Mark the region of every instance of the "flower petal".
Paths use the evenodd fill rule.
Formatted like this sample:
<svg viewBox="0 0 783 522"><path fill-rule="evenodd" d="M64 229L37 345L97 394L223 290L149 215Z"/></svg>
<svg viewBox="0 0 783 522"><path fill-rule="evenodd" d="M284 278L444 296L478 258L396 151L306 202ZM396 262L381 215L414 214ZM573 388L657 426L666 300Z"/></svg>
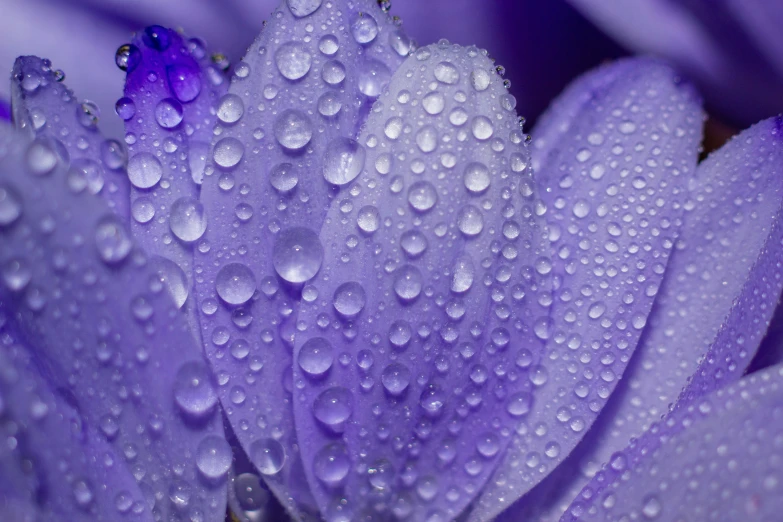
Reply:
<svg viewBox="0 0 783 522"><path fill-rule="evenodd" d="M178 518L183 512L208 521L223 519L225 507L225 476L231 462L221 458L226 448L210 374L183 316L178 312L154 268L146 260L146 254L135 246L127 229L102 200L85 191L74 193L68 185L66 168L51 143L38 140L28 143L13 137L2 142L0 166L0 261L3 279L0 288L0 310L22 335L51 387L70 396L86 425L100 430L124 465L131 469L144 497L131 499L161 519Z"/></svg>
<svg viewBox="0 0 783 522"><path fill-rule="evenodd" d="M80 102L66 86L60 83L48 61L33 56L19 57L15 63L12 77L14 122L18 128L40 138L56 139L63 145L72 169L68 179L74 188L100 194L119 217L127 222L129 216L129 184L126 174L127 153L124 146L115 140L105 140L98 127L100 112L92 102Z"/></svg>
<svg viewBox="0 0 783 522"><path fill-rule="evenodd" d="M671 61L699 85L709 104L736 124L744 126L783 111L783 60L781 56L783 38L777 29L783 21L783 8L779 3L762 0L727 0L719 2L675 2L663 0L569 0L596 24L623 44L637 51L655 54Z"/></svg>
<svg viewBox="0 0 783 522"><path fill-rule="evenodd" d="M293 512L298 502L305 510L315 510L298 456L290 397L292 386L291 356L296 314L303 281L313 276L318 265L307 264L286 274L273 259L273 249L292 231L304 226L315 238L330 202L339 192L324 179L322 166L341 164L335 176L348 176L362 167L347 154L355 147L353 139L374 102L410 47L410 41L372 1L286 0L273 14L270 22L235 70L230 92L219 101L213 155L206 172L201 198L210 221L204 244L196 255L196 276L206 352L221 383L219 393L229 419L243 447L280 500Z"/></svg>
<svg viewBox="0 0 783 522"><path fill-rule="evenodd" d="M744 378L737 383L676 410L637 441L613 457L611 463L597 475L561 520L571 521L637 519L644 520L741 520L751 522L777 519L783 507L783 497L779 492L779 479L783 470L783 406L783 366L778 366Z"/></svg>
<svg viewBox="0 0 783 522"><path fill-rule="evenodd" d="M130 470L96 427L87 424L79 411L67 399L68 395L51 387L43 376L28 348L20 344L17 336L6 323L0 329L0 431L4 440L13 441L13 445L0 444L0 460L3 464L0 479L2 495L0 514L5 515L4 520L26 520L22 517L76 521L108 520L121 516L130 520L153 522L150 510L132 510L134 500L141 501L143 496ZM14 509L20 509L19 515L11 517Z"/></svg>
<svg viewBox="0 0 783 522"><path fill-rule="evenodd" d="M568 455L590 427L620 379L637 344L660 285L679 228L689 180L695 171L702 118L699 101L689 86L681 84L671 69L650 59L621 61L577 81L542 121L543 135L534 134L534 164L541 168L536 173L554 252L553 256L556 285L548 322L537 326L548 340L545 366L549 377L536 395L536 405L522 426L494 477L474 509L471 521L492 518L538 483Z"/></svg>
<svg viewBox="0 0 783 522"><path fill-rule="evenodd" d="M508 512L508 519L557 520L598 468L632 439L641 435L665 412L687 385L685 395L692 397L702 396L742 376L762 340L783 287L780 260L783 256L780 226L783 201L783 144L779 119L763 122L740 134L701 164L690 188L690 200L682 229L643 337L625 374L599 419L574 453L534 491Z"/></svg>
<svg viewBox="0 0 783 522"><path fill-rule="evenodd" d="M548 248L532 208L532 178L525 171L530 159L511 97L484 51L443 43L418 50L395 74L387 92L378 100L358 140L366 153L362 174L333 202L320 235L324 261L318 276L306 287L298 322L294 370L296 423L308 479L326 518L383 519L393 516L418 520L455 518L482 488L500 459L520 419L529 412L541 366L536 365L545 344L534 335L533 323L548 311L537 299L545 293L535 267L549 266Z"/></svg>
<svg viewBox="0 0 783 522"><path fill-rule="evenodd" d="M186 278L183 298L178 299L178 306L186 306L194 332L200 331L193 299L185 301L192 288L192 269L193 245L201 240L207 225L207 215L198 199L216 116L214 106L227 89L229 83L218 68L210 62L203 42L195 38L187 40L175 31L158 26L150 26L134 38L133 43L119 48L120 62L127 71L124 97L117 102L117 112L125 121L127 142L129 146L128 174L131 184L131 229L137 242L151 254L158 254L181 269L170 268L177 276Z"/></svg>

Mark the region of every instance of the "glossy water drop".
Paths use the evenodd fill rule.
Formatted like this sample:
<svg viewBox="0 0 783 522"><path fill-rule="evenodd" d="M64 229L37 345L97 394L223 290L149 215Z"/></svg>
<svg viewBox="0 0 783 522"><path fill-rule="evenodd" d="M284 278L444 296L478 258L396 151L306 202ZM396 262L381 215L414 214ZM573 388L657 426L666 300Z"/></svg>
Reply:
<svg viewBox="0 0 783 522"><path fill-rule="evenodd" d="M339 43L337 39L334 35L328 34L320 38L319 45L319 49L324 55L328 56L332 56L338 52L339 48Z"/></svg>
<svg viewBox="0 0 783 522"><path fill-rule="evenodd" d="M134 116L136 112L136 108L135 104L132 99L127 97L123 97L118 100L115 105L115 112L122 120L126 121L130 120Z"/></svg>
<svg viewBox="0 0 783 522"><path fill-rule="evenodd" d="M323 64L321 72L322 78L328 85L338 85L346 78L346 70L344 65L339 60L330 60Z"/></svg>
<svg viewBox="0 0 783 522"><path fill-rule="evenodd" d="M244 104L241 97L232 93L228 93L223 96L218 103L217 116L220 121L226 124L233 124L240 120L244 113Z"/></svg>
<svg viewBox="0 0 783 522"><path fill-rule="evenodd" d="M108 216L101 220L96 228L95 237L95 243L101 258L105 262L111 264L119 263L125 259L131 251L133 244L131 238L124 225L115 216Z"/></svg>
<svg viewBox="0 0 783 522"><path fill-rule="evenodd" d="M351 416L353 412L353 396L350 390L343 387L336 386L323 391L315 400L313 406L313 414L318 421L336 433L342 433L345 428L345 423Z"/></svg>
<svg viewBox="0 0 783 522"><path fill-rule="evenodd" d="M296 167L290 163L282 163L273 167L270 173L270 182L274 189L283 194L290 192L296 187L299 181L299 176Z"/></svg>
<svg viewBox="0 0 783 522"><path fill-rule="evenodd" d="M396 362L388 365L383 371L381 377L381 381L387 393L393 396L399 396L405 392L409 385L411 376L408 367Z"/></svg>
<svg viewBox="0 0 783 522"><path fill-rule="evenodd" d="M207 435L199 444L196 453L196 465L198 469L205 478L212 481L216 481L224 478L232 464L233 458L231 448L225 438L213 435Z"/></svg>
<svg viewBox="0 0 783 522"><path fill-rule="evenodd" d="M227 137L219 140L215 145L213 152L213 158L216 164L224 168L231 168L237 165L241 160L245 152L243 143L234 137Z"/></svg>
<svg viewBox="0 0 783 522"><path fill-rule="evenodd" d="M142 57L141 51L134 45L130 44L124 44L118 48L115 54L115 63L119 69L128 72L132 72L138 65L141 61Z"/></svg>
<svg viewBox="0 0 783 522"><path fill-rule="evenodd" d="M303 77L309 72L312 62L312 57L302 44L295 42L288 42L280 46L275 53L275 62L281 75L289 80L297 80Z"/></svg>
<svg viewBox="0 0 783 522"><path fill-rule="evenodd" d="M358 85L360 92L369 97L374 98L378 97L389 82L391 78L391 70L384 63L374 59L365 59L357 65Z"/></svg>
<svg viewBox="0 0 783 522"><path fill-rule="evenodd" d="M335 291L333 299L333 305L336 311L342 316L346 318L355 318L362 310L366 303L366 296L364 288L357 282L347 282L339 286Z"/></svg>
<svg viewBox="0 0 783 522"><path fill-rule="evenodd" d="M431 115L435 115L439 114L444 110L445 106L445 98L441 93L437 92L433 92L426 95L422 101L422 105L426 112Z"/></svg>
<svg viewBox="0 0 783 522"><path fill-rule="evenodd" d="M528 414L531 409L533 399L531 394L527 392L518 392L509 397L506 407L508 413L515 417L520 417Z"/></svg>
<svg viewBox="0 0 783 522"><path fill-rule="evenodd" d="M410 186L408 191L407 198L410 205L416 210L422 212L428 211L434 207L437 202L437 193L434 186L430 183L426 181L417 181Z"/></svg>
<svg viewBox="0 0 783 522"><path fill-rule="evenodd" d="M647 520L652 520L657 519L660 515L663 509L662 503L657 496L652 494L646 496L643 500L642 513Z"/></svg>
<svg viewBox="0 0 783 522"><path fill-rule="evenodd" d="M5 227L10 225L18 219L22 212L22 206L21 201L17 194L11 188L4 185L0 185L0 226Z"/></svg>
<svg viewBox="0 0 783 522"><path fill-rule="evenodd" d="M416 142L420 150L425 153L432 152L437 147L438 139L438 131L432 126L425 126L418 131L416 135Z"/></svg>
<svg viewBox="0 0 783 522"><path fill-rule="evenodd" d="M482 69L475 69L471 74L471 83L475 90L480 92L485 90L489 87L491 80L491 76L486 70Z"/></svg>
<svg viewBox="0 0 783 522"><path fill-rule="evenodd" d="M380 214L377 208L371 205L367 205L360 209L357 215L357 225L361 231L367 234L371 234L377 231L380 226Z"/></svg>
<svg viewBox="0 0 783 522"><path fill-rule="evenodd" d="M317 452L314 458L313 465L313 471L316 477L323 483L329 487L333 488L339 486L347 476L350 470L350 459L346 448L344 444L340 442L336 442L328 445Z"/></svg>
<svg viewBox="0 0 783 522"><path fill-rule="evenodd" d="M239 263L229 263L221 268L216 277L215 285L217 293L224 302L231 305L241 305L248 301L253 295L256 289L256 280L254 274L246 265Z"/></svg>
<svg viewBox="0 0 783 522"><path fill-rule="evenodd" d="M51 144L37 140L31 143L28 148L26 154L27 165L31 173L38 175L44 175L48 174L54 170L58 163L58 156Z"/></svg>
<svg viewBox="0 0 783 522"><path fill-rule="evenodd" d="M28 284L32 277L32 271L28 263L22 259L18 258L13 258L8 260L3 264L2 271L2 278L5 285L11 292L18 292L24 289Z"/></svg>
<svg viewBox="0 0 783 522"><path fill-rule="evenodd" d="M473 119L471 126L472 132L475 138L481 141L485 141L492 137L494 130L491 120L485 116L478 116Z"/></svg>
<svg viewBox="0 0 783 522"><path fill-rule="evenodd" d="M200 94L202 87L201 74L198 68L183 64L175 64L166 67L166 74L168 82L176 99L183 103L187 103L196 99Z"/></svg>
<svg viewBox="0 0 783 522"><path fill-rule="evenodd" d="M298 363L300 367L305 373L311 377L317 378L322 376L331 368L334 358L334 351L331 344L324 338L316 337L307 340L301 347L298 358Z"/></svg>
<svg viewBox="0 0 783 522"><path fill-rule="evenodd" d="M151 221L155 214L155 208L153 203L148 199L144 197L134 200L131 206L131 212L133 219L142 224Z"/></svg>
<svg viewBox="0 0 783 522"><path fill-rule="evenodd" d="M323 157L323 173L324 177L328 182L338 186L341 186L351 182L359 175L364 167L366 158L366 152L363 146L354 140L343 137L335 139L329 143Z"/></svg>
<svg viewBox="0 0 783 522"><path fill-rule="evenodd" d="M437 80L445 84L453 85L459 81L460 77L459 71L452 63L443 61L435 67L434 74Z"/></svg>
<svg viewBox="0 0 783 522"><path fill-rule="evenodd" d="M294 109L288 109L281 113L276 119L273 125L274 134L279 144L289 150L299 150L306 146L311 140L313 133L312 123L307 115L301 111Z"/></svg>
<svg viewBox="0 0 783 522"><path fill-rule="evenodd" d="M163 168L159 160L151 154L146 152L141 152L132 156L128 163L127 171L130 182L137 188L142 189L148 189L154 187L161 180L163 173Z"/></svg>
<svg viewBox="0 0 783 522"><path fill-rule="evenodd" d="M97 105L94 102L86 101L76 106L76 117L79 122L84 128L92 130L96 128L100 115L100 111Z"/></svg>
<svg viewBox="0 0 783 522"><path fill-rule="evenodd" d="M174 400L183 413L194 418L203 418L211 414L215 409L218 399L217 394L211 382L211 375L207 367L201 362L191 361L183 364L179 369L174 380Z"/></svg>
<svg viewBox="0 0 783 522"><path fill-rule="evenodd" d="M470 258L466 256L461 256L455 263L452 274L451 287L452 292L459 294L467 292L473 284L475 271L473 264Z"/></svg>
<svg viewBox="0 0 783 522"><path fill-rule="evenodd" d="M159 279L164 285L168 293L172 298L175 304L178 309L182 308L187 300L189 293L188 281L184 271L177 263L167 258L160 256L151 256L148 262L152 268L156 272Z"/></svg>
<svg viewBox="0 0 783 522"><path fill-rule="evenodd" d="M490 172L487 166L482 163L476 162L472 162L466 166L463 178L466 189L473 194L482 194L490 185L491 179Z"/></svg>
<svg viewBox="0 0 783 522"><path fill-rule="evenodd" d="M267 476L274 475L280 472L284 465L286 460L286 455L285 450L281 443L274 439L268 438L254 441L250 446L249 451L249 457L260 473Z"/></svg>
<svg viewBox="0 0 783 522"><path fill-rule="evenodd" d="M160 126L167 129L171 129L176 127L183 121L183 108L179 101L172 98L165 98L156 105L155 112L155 119Z"/></svg>
<svg viewBox="0 0 783 522"><path fill-rule="evenodd" d="M336 115L342 110L342 100L338 92L328 91L320 96L317 103L318 112L325 117L331 117Z"/></svg>
<svg viewBox="0 0 783 522"><path fill-rule="evenodd" d="M366 13L359 13L351 25L351 32L356 42L360 44L367 44L372 42L377 37L379 30L376 20L370 15Z"/></svg>
<svg viewBox="0 0 783 522"><path fill-rule="evenodd" d="M424 253L429 245L425 235L421 232L417 230L410 230L403 233L400 237L400 246L407 256L412 259L418 257Z"/></svg>
<svg viewBox="0 0 783 522"><path fill-rule="evenodd" d="M304 17L314 13L321 5L323 0L286 0L286 4L293 15L297 17Z"/></svg>
<svg viewBox="0 0 783 522"><path fill-rule="evenodd" d="M290 283L302 283L312 278L319 270L323 261L324 249L317 234L312 229L304 227L293 227L280 232L273 247L272 258L275 269L281 278Z"/></svg>
<svg viewBox="0 0 783 522"><path fill-rule="evenodd" d="M393 289L398 298L403 301L408 302L415 300L420 295L422 288L422 275L418 268L412 265L405 265L395 270L394 275Z"/></svg>
<svg viewBox="0 0 783 522"><path fill-rule="evenodd" d="M207 220L203 204L197 199L190 197L182 197L173 202L170 209L169 224L171 230L177 238L185 242L193 242L201 238L205 231L207 226Z"/></svg>
<svg viewBox="0 0 783 522"><path fill-rule="evenodd" d="M475 236L481 233L484 225L482 212L476 207L472 205L467 205L460 210L457 219L458 229L465 235L469 237Z"/></svg>

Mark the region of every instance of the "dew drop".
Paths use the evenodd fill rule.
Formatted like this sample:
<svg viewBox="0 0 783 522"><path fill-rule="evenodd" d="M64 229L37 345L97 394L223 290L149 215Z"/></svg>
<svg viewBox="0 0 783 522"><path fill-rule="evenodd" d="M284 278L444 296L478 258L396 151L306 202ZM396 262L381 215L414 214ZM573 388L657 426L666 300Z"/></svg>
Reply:
<svg viewBox="0 0 783 522"><path fill-rule="evenodd" d="M244 154L244 146L241 141L233 137L227 137L219 140L215 145L213 152L213 158L216 164L224 168L231 168L237 165L241 160Z"/></svg>
<svg viewBox="0 0 783 522"><path fill-rule="evenodd" d="M275 121L273 127L274 134L279 144L289 150L298 150L304 147L310 142L313 132L312 124L308 116L301 111L294 109L288 109L280 114Z"/></svg>
<svg viewBox="0 0 783 522"><path fill-rule="evenodd" d="M380 226L380 215L378 210L375 206L367 205L360 209L357 215L357 225L361 231L367 234L371 234L377 231Z"/></svg>
<svg viewBox="0 0 783 522"><path fill-rule="evenodd" d="M224 478L232 464L233 457L231 449L225 438L213 435L207 435L199 444L196 453L196 465L202 476L211 481L216 481Z"/></svg>
<svg viewBox="0 0 783 522"><path fill-rule="evenodd" d="M373 98L378 97L389 82L391 78L391 71L384 63L374 59L366 59L358 64L357 69L358 86L360 91L366 96Z"/></svg>
<svg viewBox="0 0 783 522"><path fill-rule="evenodd" d="M241 305L248 301L253 295L256 289L256 280L254 274L246 265L239 263L229 263L221 268L216 277L215 285L217 293L224 302L231 305Z"/></svg>
<svg viewBox="0 0 783 522"><path fill-rule="evenodd" d="M452 63L443 61L435 67L434 74L437 80L445 84L453 85L459 81L460 75L458 70Z"/></svg>
<svg viewBox="0 0 783 522"><path fill-rule="evenodd" d="M316 337L307 340L302 346L299 352L298 361L299 366L305 373L311 377L316 378L323 376L332 366L334 358L334 351L331 344L325 339L320 337Z"/></svg>
<svg viewBox="0 0 783 522"><path fill-rule="evenodd" d="M348 282L340 285L335 291L333 299L333 305L336 311L342 316L346 318L355 318L362 310L366 303L366 296L365 291L361 284L354 282Z"/></svg>
<svg viewBox="0 0 783 522"><path fill-rule="evenodd" d="M292 14L297 17L305 17L315 12L322 4L322 0L286 0L287 5Z"/></svg>
<svg viewBox="0 0 783 522"><path fill-rule="evenodd" d="M196 99L200 94L202 87L201 74L199 69L193 66L182 64L175 64L166 67L166 74L168 82L175 97L182 103L187 103Z"/></svg>
<svg viewBox="0 0 783 522"><path fill-rule="evenodd" d="M407 197L410 205L416 210L420 212L424 212L428 211L434 207L437 201L437 193L433 185L426 181L419 181L412 184L409 189Z"/></svg>
<svg viewBox="0 0 783 522"><path fill-rule="evenodd" d="M302 44L295 42L289 42L280 46L275 53L275 62L281 75L289 80L297 80L305 76L311 68L312 58L311 54L307 52Z"/></svg>
<svg viewBox="0 0 783 522"><path fill-rule="evenodd" d="M318 421L336 433L342 433L345 428L345 423L351 416L353 412L353 395L349 390L343 387L336 386L328 389L321 393L315 400L313 406L313 414Z"/></svg>
<svg viewBox="0 0 783 522"><path fill-rule="evenodd" d="M281 163L272 168L270 175L270 182L274 189L283 194L290 192L296 187L299 181L299 177L297 173L297 169L290 163Z"/></svg>
<svg viewBox="0 0 783 522"><path fill-rule="evenodd" d="M226 124L230 124L235 123L240 120L244 113L244 104L241 98L237 95L232 93L228 93L221 98L218 105L217 116L220 121Z"/></svg>
<svg viewBox="0 0 783 522"><path fill-rule="evenodd" d="M350 461L347 450L344 444L340 442L336 442L328 445L317 452L314 458L313 465L313 471L316 477L323 483L329 487L336 487L340 485L347 476L350 470Z"/></svg>
<svg viewBox="0 0 783 522"><path fill-rule="evenodd" d="M181 103L172 98L165 98L158 103L155 109L155 119L160 126L166 129L171 129L176 127L183 121L183 109Z"/></svg>
<svg viewBox="0 0 783 522"><path fill-rule="evenodd" d="M10 225L16 221L20 216L22 212L22 206L21 201L17 194L11 188L4 185L0 185L0 226L5 227Z"/></svg>
<svg viewBox="0 0 783 522"><path fill-rule="evenodd" d="M108 216L101 220L96 228L95 237L96 246L101 259L108 264L115 264L124 260L131 251L133 244L130 236L122 223L115 216Z"/></svg>
<svg viewBox="0 0 783 522"><path fill-rule="evenodd" d="M387 393L393 396L399 396L405 392L409 385L411 376L410 371L407 367L400 363L395 362L388 365L382 372L381 381Z"/></svg>
<svg viewBox="0 0 783 522"><path fill-rule="evenodd" d="M356 141L345 137L340 137L330 142L327 147L323 159L323 175L326 180L334 185L341 186L349 183L355 179L361 172L364 167L366 156L366 152L363 146Z"/></svg>
<svg viewBox="0 0 783 522"><path fill-rule="evenodd" d="M163 168L159 160L151 154L146 152L142 152L136 154L130 158L127 169L129 180L136 188L143 189L148 189L154 187L161 180L163 173Z"/></svg>
<svg viewBox="0 0 783 522"><path fill-rule="evenodd" d="M179 369L174 379L174 400L183 413L191 417L202 419L208 416L214 411L218 401L217 395L211 381L210 372L204 364L196 361L185 362Z"/></svg>
<svg viewBox="0 0 783 522"><path fill-rule="evenodd" d="M201 238L205 231L207 226L207 220L203 204L194 198L190 197L182 197L173 202L170 209L169 224L171 230L177 238L185 242L193 242Z"/></svg>
<svg viewBox="0 0 783 522"><path fill-rule="evenodd" d="M273 264L277 273L281 278L290 283L303 283L314 277L320 268L323 260L324 250L318 236L312 229L304 227L293 227L280 232L275 242L272 255Z"/></svg>
<svg viewBox="0 0 783 522"><path fill-rule="evenodd" d="M418 268L412 265L405 265L395 270L393 286L395 293L400 300L407 302L413 301L420 295L422 288L422 275Z"/></svg>
<svg viewBox="0 0 783 522"><path fill-rule="evenodd" d="M356 42L364 45L372 42L377 36L379 31L377 23L373 17L366 13L359 13L351 25L351 33Z"/></svg>
<svg viewBox="0 0 783 522"><path fill-rule="evenodd" d="M251 460L261 474L268 476L274 475L280 472L284 465L286 460L286 455L285 450L281 443L274 439L269 438L265 438L252 442L249 449L249 456Z"/></svg>

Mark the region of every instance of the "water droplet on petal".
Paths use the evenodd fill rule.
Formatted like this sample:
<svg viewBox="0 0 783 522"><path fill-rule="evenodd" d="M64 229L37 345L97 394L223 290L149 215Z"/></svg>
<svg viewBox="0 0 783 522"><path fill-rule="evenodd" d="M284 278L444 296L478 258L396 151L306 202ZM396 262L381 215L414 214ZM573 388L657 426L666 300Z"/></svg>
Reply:
<svg viewBox="0 0 783 522"><path fill-rule="evenodd" d="M377 23L373 17L366 13L359 13L351 25L351 33L358 44L367 44L373 41L379 32Z"/></svg>
<svg viewBox="0 0 783 522"><path fill-rule="evenodd" d="M96 246L100 256L103 261L110 264L118 263L125 259L130 252L133 245L130 236L122 223L115 216L110 216L102 219L96 228L95 237Z"/></svg>
<svg viewBox="0 0 783 522"><path fill-rule="evenodd" d="M278 143L284 147L291 150L298 150L303 148L310 142L313 133L312 124L308 116L301 111L294 109L288 109L280 114L274 122L273 130Z"/></svg>
<svg viewBox="0 0 783 522"><path fill-rule="evenodd" d="M281 278L290 283L302 283L312 278L320 269L324 253L323 247L317 234L309 228L303 227L294 227L280 232L273 248L272 259L276 271Z"/></svg>
<svg viewBox="0 0 783 522"><path fill-rule="evenodd" d="M216 164L224 168L231 168L237 165L241 160L244 154L244 145L238 139L231 137L226 137L218 141L215 145L213 152L213 158Z"/></svg>
<svg viewBox="0 0 783 522"><path fill-rule="evenodd" d="M244 113L244 104L241 98L237 95L232 93L228 93L221 98L218 105L217 116L220 121L227 124L231 124L239 121Z"/></svg>
<svg viewBox="0 0 783 522"><path fill-rule="evenodd" d="M486 190L490 185L491 179L489 169L483 163L473 162L468 164L465 170L463 180L468 191L474 194L480 194Z"/></svg>
<svg viewBox="0 0 783 522"><path fill-rule="evenodd" d="M146 152L142 152L134 155L129 160L127 170L130 182L137 188L142 189L146 189L154 187L160 180L163 174L163 168L159 160L151 154Z"/></svg>
<svg viewBox="0 0 783 522"><path fill-rule="evenodd" d="M253 295L256 289L256 280L254 274L246 265L239 263L229 263L221 268L216 277L215 287L218 294L222 300L231 305L241 305L248 301Z"/></svg>
<svg viewBox="0 0 783 522"><path fill-rule="evenodd" d="M316 337L307 340L302 346L299 352L298 363L301 369L311 377L321 377L330 369L333 363L334 357L333 349L330 343L324 338Z"/></svg>
<svg viewBox="0 0 783 522"><path fill-rule="evenodd" d="M352 318L358 315L364 307L366 302L366 295L363 286L356 282L347 282L339 286L335 291L333 301L333 305L336 311L342 316L346 318Z"/></svg>
<svg viewBox="0 0 783 522"><path fill-rule="evenodd" d="M287 5L292 14L297 17L305 17L315 12L322 4L322 0L286 0Z"/></svg>
<svg viewBox="0 0 783 522"><path fill-rule="evenodd" d="M323 174L325 179L330 183L340 186L347 184L354 180L361 172L364 167L366 156L366 152L363 146L354 140L342 137L334 140L329 143L323 157Z"/></svg>
<svg viewBox="0 0 783 522"><path fill-rule="evenodd" d="M209 480L216 481L224 478L232 464L233 458L231 448L226 440L222 437L210 435L204 438L199 444L196 453L196 466L203 476Z"/></svg>
<svg viewBox="0 0 783 522"><path fill-rule="evenodd" d="M21 201L16 192L4 185L0 185L0 226L5 227L16 221L22 213L22 208Z"/></svg>
<svg viewBox="0 0 783 522"><path fill-rule="evenodd" d="M393 287L396 295L403 301L409 302L414 300L420 295L422 288L422 275L418 268L412 265L405 265L395 270Z"/></svg>
<svg viewBox="0 0 783 522"><path fill-rule="evenodd" d="M186 415L196 418L203 418L209 415L214 411L218 401L217 394L211 382L211 375L204 363L193 361L182 364L175 377L174 384L174 398L177 405Z"/></svg>
<svg viewBox="0 0 783 522"><path fill-rule="evenodd" d="M343 387L336 386L328 389L321 393L315 400L313 406L313 416L324 425L336 433L342 433L345 428L345 423L351 416L353 412L353 395L349 390Z"/></svg>
<svg viewBox="0 0 783 522"><path fill-rule="evenodd" d="M180 124L183 118L183 109L181 104L176 100L172 98L165 98L158 103L155 109L155 117L158 124L162 127L168 129L174 128Z"/></svg>
<svg viewBox="0 0 783 522"><path fill-rule="evenodd" d="M392 396L399 396L406 390L410 382L410 370L404 365L395 362L388 365L382 372L381 380L385 390Z"/></svg>
<svg viewBox="0 0 783 522"><path fill-rule="evenodd" d="M284 466L286 459L286 455L285 450L279 441L269 438L254 441L250 446L248 456L261 474L268 476L277 474Z"/></svg>
<svg viewBox="0 0 783 522"><path fill-rule="evenodd" d="M445 84L453 85L459 81L460 75L458 70L451 62L440 62L435 68L434 74L437 80Z"/></svg>
<svg viewBox="0 0 783 522"><path fill-rule="evenodd" d="M295 42L289 42L280 46L275 53L275 62L280 73L284 77L290 80L297 80L305 76L311 68L312 58L311 54L307 52L302 44Z"/></svg>
<svg viewBox="0 0 783 522"><path fill-rule="evenodd" d="M426 181L419 181L412 184L408 191L408 202L413 208L421 212L425 212L433 208L437 201L437 193L433 185Z"/></svg>
<svg viewBox="0 0 783 522"><path fill-rule="evenodd" d="M350 470L350 459L346 448L344 444L340 442L336 442L328 445L317 452L314 458L313 467L313 471L316 477L322 482L329 487L338 487L347 476Z"/></svg>
<svg viewBox="0 0 783 522"><path fill-rule="evenodd" d="M177 238L185 242L193 242L201 238L205 231L207 226L207 219L205 213L203 204L199 201L190 197L182 197L172 203L170 212L169 223L171 230Z"/></svg>

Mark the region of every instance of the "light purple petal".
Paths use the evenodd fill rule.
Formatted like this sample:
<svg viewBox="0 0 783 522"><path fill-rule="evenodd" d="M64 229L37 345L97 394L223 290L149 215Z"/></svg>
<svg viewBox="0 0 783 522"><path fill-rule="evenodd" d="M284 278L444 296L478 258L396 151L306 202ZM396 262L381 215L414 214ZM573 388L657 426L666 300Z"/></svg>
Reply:
<svg viewBox="0 0 783 522"><path fill-rule="evenodd" d="M533 323L546 315L544 277L533 267L547 265L548 246L533 208L533 179L527 171L529 155L512 98L484 51L443 43L418 50L395 74L387 92L378 100L359 138L364 169L332 204L320 234L324 263L317 277L305 287L296 340L294 375L297 431L310 484L326 518L444 520L455 518L481 489L499 461L518 424L533 404L543 342L534 335Z"/></svg>
<svg viewBox="0 0 783 522"><path fill-rule="evenodd" d="M656 54L671 61L698 84L712 108L735 123L743 126L771 116L783 110L783 79L783 37L777 29L783 21L783 8L779 3L762 0L724 0L717 2L654 0L570 0L591 20L626 46L636 51Z"/></svg>
<svg viewBox="0 0 783 522"><path fill-rule="evenodd" d="M598 421L573 454L553 474L508 512L509 521L520 517L532 520L557 520L599 467L633 438L639 436L666 412L687 384L686 396L698 397L740 377L748 366L765 333L783 286L779 264L783 254L780 226L783 191L783 145L779 121L775 119L760 123L735 138L701 164L691 184L688 211L647 327L628 369Z"/></svg>
<svg viewBox="0 0 783 522"><path fill-rule="evenodd" d="M25 516L49 519L90 522L99 519L109 520L120 516L128 520L152 522L151 512L136 504L144 498L129 468L93 424L89 425L77 408L78 402L69 400L70 395L50 386L29 349L19 343L19 339L5 323L0 330L0 432L7 444L0 445L0 459L3 463L0 482L7 480L10 484L0 486L0 513L15 521ZM13 516L13 509L23 510L17 515ZM25 498L29 506L24 507Z"/></svg>
<svg viewBox="0 0 783 522"><path fill-rule="evenodd" d="M194 245L200 241L207 225L208 216L198 198L216 117L215 106L217 101L227 90L228 82L216 65L211 63L203 41L195 38L186 39L175 31L158 26L150 26L135 37L132 43L117 52L124 57L123 67L127 69L124 97L117 102L117 112L125 121L126 131L125 140L129 148L128 173L131 184L131 229L135 239L149 253L166 258L160 262L163 272L170 272L169 277L186 278L182 295L177 301L178 306L186 306L192 330L199 332L194 300L186 300L192 289L192 262Z"/></svg>
<svg viewBox="0 0 783 522"><path fill-rule="evenodd" d="M699 100L688 85L682 84L671 69L650 59L621 61L577 81L542 121L542 134L534 134L534 164L542 201L539 210L548 223L553 249L555 284L549 321L535 327L548 340L544 366L548 377L536 396L536 406L520 428L501 465L474 509L472 521L492 518L538 483L562 461L587 432L623 374L640 337L661 282L680 226L689 181L695 172L702 117Z"/></svg>
<svg viewBox="0 0 783 522"><path fill-rule="evenodd" d="M178 312L156 270L147 262L145 253L135 246L127 229L102 200L86 191L74 193L68 185L66 168L49 142L28 142L15 138L3 142L0 166L0 263L3 279L0 288L0 310L23 337L52 389L71 397L86 425L100 431L118 457L117 465L130 468L143 496L133 496L132 501L162 520L188 516L210 521L223 519L225 507L225 476L231 461L220 457L227 451L210 374L183 315Z"/></svg>
<svg viewBox="0 0 783 522"><path fill-rule="evenodd" d="M129 218L129 192L130 188L125 169L127 161L127 150L119 141L105 139L98 127L101 112L93 103L79 100L64 84L60 83L62 71L55 72L48 61L32 56L17 58L12 75L14 121L17 128L38 138L58 140L64 147L64 153L70 163L69 181L74 188L100 194L107 202L112 210L126 222Z"/></svg>
<svg viewBox="0 0 783 522"><path fill-rule="evenodd" d="M345 150L355 146L353 141L374 100L378 97L411 45L407 38L378 7L376 1L339 1L287 0L272 14L270 22L250 49L243 62L237 65L229 93L218 104L218 125L201 196L210 221L203 244L196 255L196 277L206 351L219 381L221 399L237 437L279 499L290 509L315 510L302 469L293 425L291 355L301 283L315 274L321 261L289 274L273 261L273 250L297 227L306 227L315 238L330 202L340 192L324 178L324 163L346 161ZM361 167L358 158L345 172Z"/></svg>
<svg viewBox="0 0 783 522"><path fill-rule="evenodd" d="M565 522L595 520L624 520L628 519L665 521L686 520L740 520L749 522L777 520L783 507L783 498L780 494L780 479L783 469L783 367L777 366L745 378L735 384L678 409L623 451L614 455L610 464L597 475L561 520Z"/></svg>

